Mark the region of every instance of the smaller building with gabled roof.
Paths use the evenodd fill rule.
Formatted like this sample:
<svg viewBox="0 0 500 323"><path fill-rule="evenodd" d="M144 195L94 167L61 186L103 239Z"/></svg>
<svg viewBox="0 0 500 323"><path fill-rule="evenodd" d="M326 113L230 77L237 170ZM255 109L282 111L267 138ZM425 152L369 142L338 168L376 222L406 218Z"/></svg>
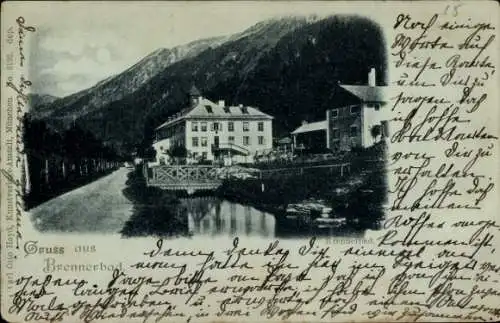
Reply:
<svg viewBox="0 0 500 323"><path fill-rule="evenodd" d="M369 147L388 135L388 123L386 113L383 112L383 108L386 104L387 86L376 86L376 70L372 68L368 75L368 85L349 85L339 84L339 90L347 93L349 98L346 104L340 105L326 111L326 120L310 123L305 123L292 132L295 147L300 147L310 150L314 148L319 149L326 149L334 151L344 151L349 150L353 147Z"/></svg>
<svg viewBox="0 0 500 323"><path fill-rule="evenodd" d="M332 150L350 150L353 146L364 147L369 147L388 135L388 123L385 111L387 93L387 86L381 86L376 84L376 71L372 67L368 75L368 85L348 85L340 84L339 87L351 95L350 103L345 105L340 106L327 111L327 126L328 147Z"/></svg>

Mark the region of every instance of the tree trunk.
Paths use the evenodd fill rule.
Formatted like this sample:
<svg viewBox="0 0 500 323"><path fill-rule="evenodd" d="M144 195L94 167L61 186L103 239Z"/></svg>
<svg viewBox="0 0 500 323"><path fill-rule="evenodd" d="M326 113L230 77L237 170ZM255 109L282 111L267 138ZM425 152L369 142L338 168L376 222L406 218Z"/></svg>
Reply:
<svg viewBox="0 0 500 323"><path fill-rule="evenodd" d="M45 169L44 173L45 177L45 181L48 186L49 182L49 161L48 159L49 158L45 159Z"/></svg>
<svg viewBox="0 0 500 323"><path fill-rule="evenodd" d="M65 180L67 176L67 172L64 158L62 161L62 171L63 179Z"/></svg>

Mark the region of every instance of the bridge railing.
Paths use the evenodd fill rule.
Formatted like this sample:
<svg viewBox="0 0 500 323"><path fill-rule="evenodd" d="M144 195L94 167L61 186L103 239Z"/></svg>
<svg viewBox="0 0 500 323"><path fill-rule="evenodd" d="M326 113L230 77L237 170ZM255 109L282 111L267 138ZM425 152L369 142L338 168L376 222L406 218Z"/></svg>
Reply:
<svg viewBox="0 0 500 323"><path fill-rule="evenodd" d="M148 185L177 185L204 184L217 183L221 182L219 175L219 167L199 165L160 165L149 167L145 166L144 171L144 175Z"/></svg>
<svg viewBox="0 0 500 323"><path fill-rule="evenodd" d="M325 173L325 175L339 176L341 177L345 176L351 172L351 163L336 163L338 164L318 165L280 168L264 169L260 170L259 173L260 178L278 177L296 175L302 175L314 172L318 172Z"/></svg>

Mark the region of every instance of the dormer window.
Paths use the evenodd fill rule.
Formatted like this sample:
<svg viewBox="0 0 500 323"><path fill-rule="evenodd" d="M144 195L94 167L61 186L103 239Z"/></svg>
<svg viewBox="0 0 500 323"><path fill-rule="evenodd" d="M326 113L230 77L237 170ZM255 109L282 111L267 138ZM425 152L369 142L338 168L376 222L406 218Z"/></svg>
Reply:
<svg viewBox="0 0 500 323"><path fill-rule="evenodd" d="M213 110L211 106L207 105L205 107L207 112L211 114L212 112L213 114Z"/></svg>
<svg viewBox="0 0 500 323"><path fill-rule="evenodd" d="M242 113L244 114L248 114L249 112L248 113L248 108L244 106L243 106L240 108Z"/></svg>
<svg viewBox="0 0 500 323"><path fill-rule="evenodd" d="M230 108L228 107L224 107L223 109L225 113L231 113L230 110Z"/></svg>

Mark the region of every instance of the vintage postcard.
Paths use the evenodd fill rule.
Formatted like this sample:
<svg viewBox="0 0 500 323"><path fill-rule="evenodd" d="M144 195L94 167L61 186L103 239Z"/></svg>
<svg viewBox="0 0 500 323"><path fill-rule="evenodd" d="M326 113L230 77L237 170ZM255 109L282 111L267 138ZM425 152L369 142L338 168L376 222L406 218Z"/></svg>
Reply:
<svg viewBox="0 0 500 323"><path fill-rule="evenodd" d="M496 1L354 1L302 1L42 2L2 2L1 19L1 316L7 322L227 322L492 322L500 320L499 109L499 7Z"/></svg>

